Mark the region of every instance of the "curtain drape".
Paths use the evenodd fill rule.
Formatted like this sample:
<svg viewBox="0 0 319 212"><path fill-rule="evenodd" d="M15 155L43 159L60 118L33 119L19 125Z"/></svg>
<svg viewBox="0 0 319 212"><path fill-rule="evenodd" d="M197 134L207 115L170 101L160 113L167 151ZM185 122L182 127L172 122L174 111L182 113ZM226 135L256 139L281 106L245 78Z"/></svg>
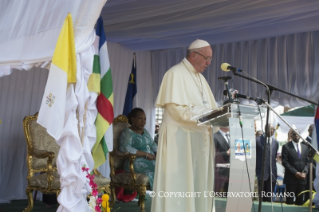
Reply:
<svg viewBox="0 0 319 212"><path fill-rule="evenodd" d="M0 77L10 74L12 68L29 70L34 66L48 68L49 62L52 58L56 43L62 27L64 20L68 13L71 13L73 20L76 52L81 53L92 44L85 39L90 35L98 17L105 4L106 0L97 0L93 2L89 0L69 1L60 0L52 1L44 1L40 3L36 1L9 0L11 1L0 1L0 50Z"/></svg>
<svg viewBox="0 0 319 212"><path fill-rule="evenodd" d="M283 90L313 101L318 101L319 95L318 91L319 87L319 31L307 32L264 39L213 45L213 58L211 63L203 73L208 82L219 105L222 105L224 98L223 94L224 86L223 82L216 79L221 76L229 75L233 77L229 82L229 87L237 89L242 94L253 97L260 97L266 99L266 92L264 87L248 80L233 76L231 72L223 72L220 67L222 63L226 62L235 67L240 68L249 75ZM178 63L185 57L187 48L181 48L156 51L152 51L152 74L154 85L154 98L156 98L161 80L166 71L172 66ZM271 104L274 106L280 105L292 107L308 105L309 103L276 91L271 95ZM245 104L248 100L240 100Z"/></svg>
<svg viewBox="0 0 319 212"><path fill-rule="evenodd" d="M27 177L26 150L26 141L24 135L22 121L25 116L34 114L39 111L48 75L48 70L38 68L34 68L29 71L13 71L11 75L0 78L0 117L1 121L0 128L0 202L5 202L14 199L25 199L26 197L25 191L27 184L26 175Z"/></svg>

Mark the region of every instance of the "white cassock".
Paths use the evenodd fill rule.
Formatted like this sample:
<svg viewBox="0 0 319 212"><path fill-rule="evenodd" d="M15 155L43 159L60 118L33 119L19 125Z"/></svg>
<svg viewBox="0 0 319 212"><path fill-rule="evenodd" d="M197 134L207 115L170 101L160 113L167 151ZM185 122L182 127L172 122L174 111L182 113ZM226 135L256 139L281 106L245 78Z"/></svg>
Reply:
<svg viewBox="0 0 319 212"><path fill-rule="evenodd" d="M213 109L217 108L216 102L209 86L202 74L197 73L193 66L184 58L182 62L174 66L166 72L162 82L156 102L156 107L164 108L163 122L160 128L155 172L154 187L154 191L156 195L152 200L152 212L174 211L175 212L208 212L215 211L214 200L207 192L213 191L214 181L214 145L212 137L212 130L210 126L197 126L196 121L191 121L190 117L201 114L209 109Z"/></svg>

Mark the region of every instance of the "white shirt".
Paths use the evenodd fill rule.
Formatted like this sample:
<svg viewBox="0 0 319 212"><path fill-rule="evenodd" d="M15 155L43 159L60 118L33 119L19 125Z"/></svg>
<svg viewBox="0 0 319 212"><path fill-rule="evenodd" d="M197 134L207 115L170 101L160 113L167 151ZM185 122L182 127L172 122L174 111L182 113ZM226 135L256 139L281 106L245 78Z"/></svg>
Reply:
<svg viewBox="0 0 319 212"><path fill-rule="evenodd" d="M229 141L226 135L226 133L220 130L219 131L225 139L227 142L228 144L229 142Z"/></svg>
<svg viewBox="0 0 319 212"><path fill-rule="evenodd" d="M267 142L269 142L269 146L271 146L273 138L271 137L267 137Z"/></svg>
<svg viewBox="0 0 319 212"><path fill-rule="evenodd" d="M293 141L291 141L293 144L296 151L297 152L298 152L297 150L297 146L298 144L299 151L301 156L301 146L300 142L296 143Z"/></svg>

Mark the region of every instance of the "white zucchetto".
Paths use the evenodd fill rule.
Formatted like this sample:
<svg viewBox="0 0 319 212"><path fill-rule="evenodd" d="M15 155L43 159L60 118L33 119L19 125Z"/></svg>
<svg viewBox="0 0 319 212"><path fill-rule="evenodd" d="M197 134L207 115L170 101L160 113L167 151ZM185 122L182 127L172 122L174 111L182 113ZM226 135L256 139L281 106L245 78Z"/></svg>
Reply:
<svg viewBox="0 0 319 212"><path fill-rule="evenodd" d="M198 39L197 39L191 43L188 49L196 49L208 46L210 46L210 44L206 41Z"/></svg>

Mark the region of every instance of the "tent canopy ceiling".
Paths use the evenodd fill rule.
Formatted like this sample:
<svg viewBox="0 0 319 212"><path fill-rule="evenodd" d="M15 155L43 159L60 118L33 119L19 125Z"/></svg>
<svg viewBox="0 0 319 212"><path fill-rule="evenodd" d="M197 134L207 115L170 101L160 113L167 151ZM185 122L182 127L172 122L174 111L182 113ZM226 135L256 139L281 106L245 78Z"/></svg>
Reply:
<svg viewBox="0 0 319 212"><path fill-rule="evenodd" d="M0 66L15 66L19 69L21 68L28 69L32 67L35 63L39 63L52 60L52 58L56 43L65 19L68 13L72 15L75 38L75 44L77 53L84 51L92 43L87 40L95 36L89 36L94 33L93 29L101 10L105 4L106 0L95 0L93 4L91 0L66 1L62 0L48 1L33 1L9 0L0 2ZM0 78L1 76L1 67L0 68Z"/></svg>
<svg viewBox="0 0 319 212"><path fill-rule="evenodd" d="M108 41L121 44L130 49L137 50L151 50L172 48L188 46L190 42L198 38L205 39L211 44L225 43L263 38L302 32L318 30L319 26L317 22L319 19L319 1L289 0L272 1L258 0L203 0L199 1L185 0L163 0L159 1L139 0L108 0L105 5L102 11L102 15Z"/></svg>

